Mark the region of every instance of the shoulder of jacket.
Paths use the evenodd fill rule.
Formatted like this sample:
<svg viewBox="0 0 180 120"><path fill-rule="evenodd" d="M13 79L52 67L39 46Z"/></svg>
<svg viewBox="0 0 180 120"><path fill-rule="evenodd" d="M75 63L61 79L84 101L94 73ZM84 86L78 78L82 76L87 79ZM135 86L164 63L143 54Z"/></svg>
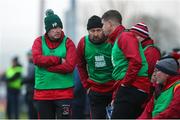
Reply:
<svg viewBox="0 0 180 120"><path fill-rule="evenodd" d="M174 92L176 92L176 90L180 88L180 82L176 84L174 88Z"/></svg>

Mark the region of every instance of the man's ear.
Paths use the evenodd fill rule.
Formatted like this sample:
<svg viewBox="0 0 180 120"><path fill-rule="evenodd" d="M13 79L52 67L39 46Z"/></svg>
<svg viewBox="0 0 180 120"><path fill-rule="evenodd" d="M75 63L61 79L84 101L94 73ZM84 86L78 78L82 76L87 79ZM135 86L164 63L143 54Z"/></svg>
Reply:
<svg viewBox="0 0 180 120"><path fill-rule="evenodd" d="M109 20L107 21L112 28L113 26L114 25L112 20Z"/></svg>

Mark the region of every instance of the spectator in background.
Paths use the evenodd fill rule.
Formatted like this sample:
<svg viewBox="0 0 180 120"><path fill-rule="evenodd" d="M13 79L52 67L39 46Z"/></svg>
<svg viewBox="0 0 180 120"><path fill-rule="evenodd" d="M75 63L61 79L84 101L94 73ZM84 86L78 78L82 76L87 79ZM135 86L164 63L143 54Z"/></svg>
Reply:
<svg viewBox="0 0 180 120"><path fill-rule="evenodd" d="M180 64L180 48L174 48L171 54L171 56L172 56L177 59Z"/></svg>
<svg viewBox="0 0 180 120"><path fill-rule="evenodd" d="M179 64L175 58L168 56L167 57L161 58L160 61L157 62L156 67L153 74L155 76L153 76L158 86L159 87L156 87L155 93L151 99L148 103L144 111L139 118L140 119L176 119L180 118L180 81L179 68Z"/></svg>
<svg viewBox="0 0 180 120"><path fill-rule="evenodd" d="M29 119L37 119L37 113L33 103L34 103L33 100L34 89L35 79L35 67L32 60L32 51L30 51L32 50L28 51L27 56L28 61L27 76L24 78L23 83L25 85L26 89L25 101L26 101L28 109L28 115Z"/></svg>
<svg viewBox="0 0 180 120"><path fill-rule="evenodd" d="M19 117L19 100L21 88L22 76L23 69L21 64L20 64L17 56L15 56L12 60L12 65L7 69L5 73L5 77L7 84L7 109L6 107L7 114L7 118L10 119L18 119Z"/></svg>
<svg viewBox="0 0 180 120"><path fill-rule="evenodd" d="M103 25L101 21L101 18L95 15L88 19L87 27L88 33L89 34L83 37L82 37L79 43L77 48L78 58L78 69L81 81L83 85L83 86L87 91L88 97L89 97L91 116L92 114L92 119L105 119L106 117L106 108L111 101L112 99L113 86L115 81L113 80L112 75L113 68L111 60L111 56L112 44L108 42L103 32L102 27Z"/></svg>
<svg viewBox="0 0 180 120"><path fill-rule="evenodd" d="M35 69L35 87L34 96L35 104L38 114L38 118L41 119L70 119L72 116L72 101L74 96L73 91L74 84L73 77L73 73L76 63L76 49L74 44L72 40L66 36L64 34L63 30L63 25L59 16L55 14L52 10L47 10L46 12L46 16L44 20L46 32L45 35L41 36L35 39L32 49L33 61L36 66Z"/></svg>

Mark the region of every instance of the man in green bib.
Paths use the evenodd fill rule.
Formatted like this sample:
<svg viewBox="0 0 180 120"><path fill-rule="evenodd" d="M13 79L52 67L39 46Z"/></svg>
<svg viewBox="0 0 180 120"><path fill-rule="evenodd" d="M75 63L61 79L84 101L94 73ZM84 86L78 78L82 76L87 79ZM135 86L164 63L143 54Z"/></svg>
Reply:
<svg viewBox="0 0 180 120"><path fill-rule="evenodd" d="M134 119L138 117L141 113L142 109L141 107L144 102L147 98L151 84L147 74L148 66L145 56L143 52L143 49L140 43L136 38L133 33L126 30L125 29L125 28L122 24L122 17L120 13L116 10L108 10L108 11L104 13L102 17L103 29L104 33L108 36L108 40L114 43L112 50L112 56L113 70L112 75L114 79L115 80L116 80L115 86L116 90L114 96L115 94L114 105L113 103L114 108L112 114L112 119L122 119L129 118Z"/></svg>
<svg viewBox="0 0 180 120"><path fill-rule="evenodd" d="M167 57L161 58L160 61L158 61L155 67L156 67L153 74L153 78L156 82L158 85L155 90L155 92L153 96L149 102L148 103L144 111L139 118L142 119L152 119L150 118L157 119L176 119L180 118L180 81L179 68L179 64L175 58L169 56Z"/></svg>
<svg viewBox="0 0 180 120"><path fill-rule="evenodd" d="M46 33L42 36L40 36L36 38L32 47L32 49L33 61L36 66L35 69L35 88L34 95L35 105L38 113L38 117L41 119L53 119L57 118L58 119L62 118L64 119L71 118L71 102L73 98L73 88L74 84L73 79L73 75L72 75L76 62L76 49L74 44L71 39L64 35L64 32L62 31L63 27L61 20L58 15L54 14L55 13L51 10L47 10L46 12L46 16L44 20Z"/></svg>
<svg viewBox="0 0 180 120"><path fill-rule="evenodd" d="M111 101L114 82L113 78L112 77L112 73L113 67L111 61L111 56L112 44L107 42L103 32L102 27L101 18L95 15L88 19L87 28L89 35L82 37L78 45L77 51L78 53L78 69L80 76L80 78L84 88L87 90L88 97L89 97L91 113L92 119L105 119L106 117L106 108Z"/></svg>

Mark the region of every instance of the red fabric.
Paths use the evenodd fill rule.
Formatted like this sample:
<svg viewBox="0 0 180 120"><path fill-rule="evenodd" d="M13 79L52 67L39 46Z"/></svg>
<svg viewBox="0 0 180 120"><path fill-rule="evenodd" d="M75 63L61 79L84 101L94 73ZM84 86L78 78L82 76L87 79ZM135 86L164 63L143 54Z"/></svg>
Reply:
<svg viewBox="0 0 180 120"><path fill-rule="evenodd" d="M108 37L108 42L112 44L115 44L113 43L117 40L116 39L120 33L124 31L125 29L125 27L121 25L119 25Z"/></svg>
<svg viewBox="0 0 180 120"><path fill-rule="evenodd" d="M76 57L77 59L76 49L74 43L68 37L66 44L67 52L65 60L65 62L61 64L60 62L60 58L55 56L44 56L42 53L42 44L41 37L37 37L39 38L35 39L34 43L32 47L32 51L33 59L34 64L45 68L49 71L53 72L66 73L70 73L73 71L76 64ZM51 99L51 100L56 99L62 99L66 98L68 99L73 97L73 89L71 88L67 89L61 90L35 90L34 99L42 100ZM51 42L49 39L47 35L45 35L45 38L47 46L51 49L54 49L59 46L64 37L64 33L62 32L60 40L56 42Z"/></svg>
<svg viewBox="0 0 180 120"><path fill-rule="evenodd" d="M178 52L174 52L176 51L172 52L171 54L176 60L180 59L180 53Z"/></svg>
<svg viewBox="0 0 180 120"><path fill-rule="evenodd" d="M169 78L165 83L164 81L164 85L163 90L165 90L169 88L178 80L180 80L180 75L175 75L177 76L170 76Z"/></svg>
<svg viewBox="0 0 180 120"><path fill-rule="evenodd" d="M113 85L115 81L113 80L106 83L101 84L93 81L94 80L89 79L89 78L86 66L87 63L85 59L85 52L84 54L85 48L85 37L82 37L80 41L77 48L78 61L78 65L77 65L80 77L81 83L82 83L84 88L88 89L89 88L94 91L99 92L105 93L106 92L111 92L113 89Z"/></svg>
<svg viewBox="0 0 180 120"><path fill-rule="evenodd" d="M132 33L128 32L124 32L124 34L123 32L118 40L118 45L119 47L122 51L128 61L128 68L126 74L126 75L122 81L121 82L121 83L129 85L130 84L134 81L142 65L141 62L142 64L141 57L139 51L139 45L138 41L134 36Z"/></svg>
<svg viewBox="0 0 180 120"><path fill-rule="evenodd" d="M159 60L161 56L159 49L152 46L151 46L147 48L144 52L146 59L148 63L148 74L151 76L154 70L156 62L158 61L156 60ZM149 45L154 45L154 43L152 39L148 39L141 42L142 43L142 47L144 48Z"/></svg>
<svg viewBox="0 0 180 120"><path fill-rule="evenodd" d="M111 92L114 90L113 84L114 86L115 81L113 80L107 82L102 84L95 82L92 80L88 79L88 82L90 86L90 88L93 92L94 91L102 93Z"/></svg>
<svg viewBox="0 0 180 120"><path fill-rule="evenodd" d="M77 59L78 63L77 66L80 77L81 82L84 88L88 89L90 86L88 82L87 81L88 77L88 73L86 67L86 61L84 55L85 57L84 52L85 51L84 48L85 44L84 41L85 37L84 37L82 38L81 38L80 42L79 42L77 47L77 51L78 61Z"/></svg>
<svg viewBox="0 0 180 120"><path fill-rule="evenodd" d="M44 67L46 68L53 65L58 65L60 61L60 58L56 56L43 56L42 53L42 45L41 36L37 38L36 38L32 47L32 52L33 60L34 64L40 66L40 67ZM52 49L57 47L61 42L62 41L54 42L50 42L50 41L47 35L45 35L46 43L48 46L48 47ZM64 36L64 34L61 35L61 41Z"/></svg>
<svg viewBox="0 0 180 120"><path fill-rule="evenodd" d="M34 100L52 100L67 99L72 99L74 97L73 92L73 88L67 88L69 89L61 90L34 90Z"/></svg>
<svg viewBox="0 0 180 120"><path fill-rule="evenodd" d="M49 67L48 70L48 71L53 72L65 73L69 73L73 72L74 68L76 64L77 55L76 53L76 49L74 44L69 38L66 43L67 52L66 57L66 59L64 63Z"/></svg>
<svg viewBox="0 0 180 120"><path fill-rule="evenodd" d="M177 87L175 92L174 90L174 95L172 100L167 108L162 112L154 117L153 119L161 119L180 118L180 87ZM139 118L140 119L148 119L152 118L152 114L154 103L154 97L152 97L152 98L148 103L145 109ZM163 90L165 90L172 86L174 83L180 80L180 76L176 76L174 77L170 77L164 85L165 85Z"/></svg>
<svg viewBox="0 0 180 120"><path fill-rule="evenodd" d="M125 77L120 82L120 84L129 85L131 85L137 88L142 90L147 93L149 93L149 91L151 84L149 79L147 78L149 77L137 77L137 75L142 66L142 62L141 57L139 51L139 43L138 41L132 32L123 32L118 40L118 45L119 47L123 52L125 56L128 61L128 68Z"/></svg>

